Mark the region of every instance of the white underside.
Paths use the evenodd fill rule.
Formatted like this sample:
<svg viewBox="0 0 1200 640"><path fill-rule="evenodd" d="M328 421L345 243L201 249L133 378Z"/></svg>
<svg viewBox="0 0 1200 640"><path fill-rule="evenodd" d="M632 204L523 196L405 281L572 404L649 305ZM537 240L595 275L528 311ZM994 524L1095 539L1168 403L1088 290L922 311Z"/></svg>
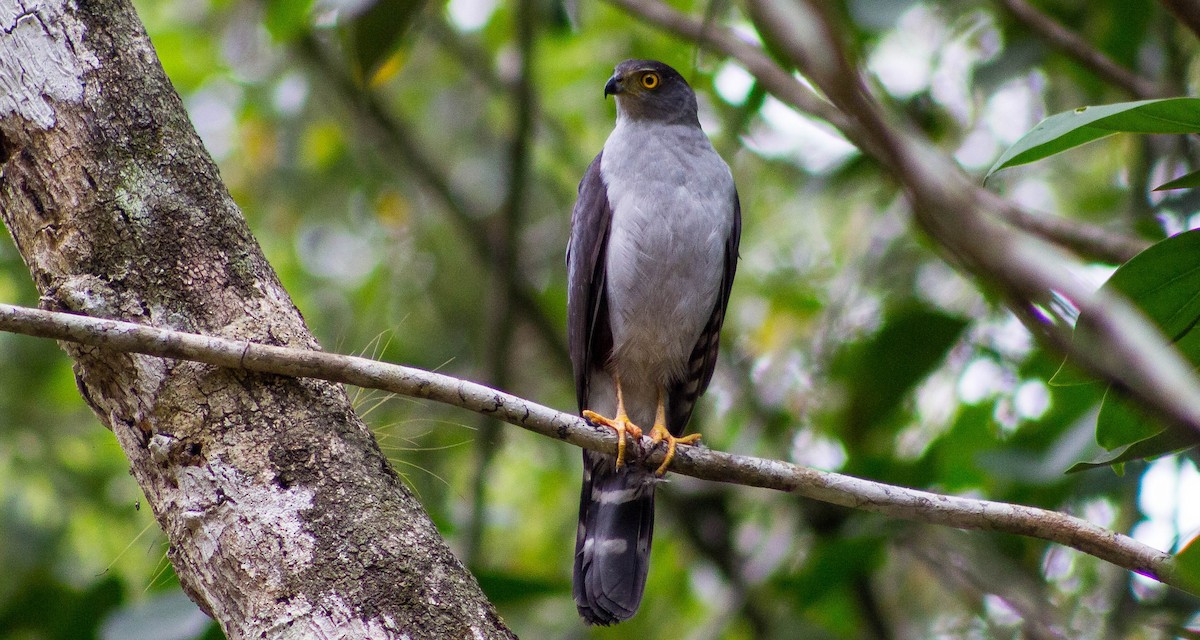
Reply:
<svg viewBox="0 0 1200 640"><path fill-rule="evenodd" d="M725 244L732 230L734 187L730 171L699 127L650 124L620 118L605 146L600 167L613 211L606 263L607 290L615 350L609 366L620 374L628 414L635 423L648 426L654 422L658 388L684 376L691 353L717 302L725 268ZM605 415L614 415L615 395L611 379L602 371L594 371L589 406Z"/></svg>

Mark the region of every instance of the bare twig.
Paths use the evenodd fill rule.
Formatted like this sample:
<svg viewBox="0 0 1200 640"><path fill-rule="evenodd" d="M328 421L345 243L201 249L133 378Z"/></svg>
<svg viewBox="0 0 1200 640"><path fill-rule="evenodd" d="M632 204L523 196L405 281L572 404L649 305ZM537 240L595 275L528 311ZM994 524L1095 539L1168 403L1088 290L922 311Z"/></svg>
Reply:
<svg viewBox="0 0 1200 640"><path fill-rule="evenodd" d="M511 274L518 273L518 258L521 249L520 240L530 164L530 151L534 135L534 114L536 102L533 73L537 11L531 0L519 0L515 25L520 55L520 74L511 94L515 127L509 149L508 186L502 212L503 220L498 239L500 250L495 271L501 286L494 288L490 306L491 315L488 359L487 366L491 383L501 388L510 386L513 338L515 333L517 282ZM483 531L486 512L487 484L496 453L502 445L503 435L500 422L486 417L480 427L475 449L474 477L472 483L471 514L466 527L465 559L469 567L476 563L483 543Z"/></svg>
<svg viewBox="0 0 1200 640"><path fill-rule="evenodd" d="M1160 0L1161 4L1166 8L1197 37L1200 37L1200 1L1194 0Z"/></svg>
<svg viewBox="0 0 1200 640"><path fill-rule="evenodd" d="M984 546L983 541L973 541L941 531L915 531L901 538L899 545L937 577L939 582L954 589L950 593L968 594L965 605L978 609L983 607L983 596L990 594L998 596L1023 619L1022 636L1031 640L1064 640L1067 629L1061 614L1049 601L1046 592L1046 584L1020 571L1015 571L997 556L997 551Z"/></svg>
<svg viewBox="0 0 1200 640"><path fill-rule="evenodd" d="M311 377L438 401L494 417L542 435L593 450L615 453L615 436L611 430L591 426L579 418L482 385L436 373L351 356L273 346L155 328L137 324L0 304L0 330L85 344L113 350L201 362L219 366L280 375ZM697 478L789 492L812 499L907 520L974 530L998 531L1041 539L1070 547L1187 591L1176 572L1170 555L1147 546L1124 535L1059 512L1025 506L930 493L794 465L786 462L731 454L700 447L680 447L672 464L672 471ZM661 463L662 452L654 449L639 462L651 468ZM649 440L642 440L643 449L649 449Z"/></svg>
<svg viewBox="0 0 1200 640"><path fill-rule="evenodd" d="M1024 0L998 0L1011 15L1048 43L1110 83L1120 88L1133 96L1144 99L1158 97L1162 94L1154 82L1137 75L1128 69L1120 65L1075 33L1039 10Z"/></svg>

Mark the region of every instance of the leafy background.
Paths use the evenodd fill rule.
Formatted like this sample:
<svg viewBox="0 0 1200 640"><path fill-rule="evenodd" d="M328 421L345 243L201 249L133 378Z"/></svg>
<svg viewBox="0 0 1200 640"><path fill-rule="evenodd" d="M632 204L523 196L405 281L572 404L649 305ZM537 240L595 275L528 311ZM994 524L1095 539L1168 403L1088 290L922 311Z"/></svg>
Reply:
<svg viewBox="0 0 1200 640"><path fill-rule="evenodd" d="M890 483L1062 510L1173 552L1200 530L1200 477L1190 453L1066 474L1073 464L1107 455L1094 441L1105 384L1051 384L1062 364L981 288L957 275L910 226L897 185L828 128L767 96L739 66L658 31L609 4L487 0L338 2L136 2L160 57L263 249L324 346L487 382L563 410L574 405L565 347L565 241L576 182L612 126L613 106L601 93L612 66L627 57L661 58L683 71L700 93L703 123L736 175L745 217L741 260L716 377L692 424L714 448L799 462ZM395 464L513 629L523 637L676 638L1174 637L1198 610L1197 600L1075 552L1030 539L927 527L775 494L675 477L662 492L647 596L639 616L614 629L586 629L575 616L569 585L580 471L578 450L434 404L359 391L355 399ZM0 608L0 638L220 638L220 632L182 594L166 560L166 546L116 444L78 398L68 359L50 342L0 333ZM837 6L881 93L980 180L1006 149L1048 114L1133 99L1049 47L995 3L850 0ZM1081 149L989 177L988 186L1028 207L1157 240L1197 225L1195 195L1150 189L1194 168L1191 144L1182 137L1110 136ZM1032 3L1118 62L1183 94L1194 91L1198 46L1157 4L1143 0L1041 1ZM0 301L36 306L36 293L8 237L0 242ZM737 6L681 0L672 6L757 36ZM1076 274L1099 287L1117 265L1094 264ZM1148 420L1132 408L1130 425Z"/></svg>

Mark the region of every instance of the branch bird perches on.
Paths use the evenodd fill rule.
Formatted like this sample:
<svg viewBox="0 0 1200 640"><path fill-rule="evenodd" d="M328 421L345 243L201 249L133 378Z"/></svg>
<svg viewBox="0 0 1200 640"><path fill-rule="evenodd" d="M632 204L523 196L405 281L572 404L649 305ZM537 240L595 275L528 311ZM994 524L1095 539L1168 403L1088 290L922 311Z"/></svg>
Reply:
<svg viewBox="0 0 1200 640"><path fill-rule="evenodd" d="M274 346L169 330L130 323L0 304L0 331L68 341L119 351L201 362L217 366L280 375L317 378L437 401L493 417L533 432L591 450L615 454L616 438L611 430L589 425L582 419L476 383L433 372L346 355ZM732 454L701 447L682 447L672 461L672 471L695 478L787 492L815 500L907 520L970 530L996 531L1041 539L1067 546L1174 587L1190 591L1175 569L1172 556L1119 533L1059 512L1027 506L931 493L810 468L782 461ZM640 462L652 470L662 463L662 451L653 452Z"/></svg>

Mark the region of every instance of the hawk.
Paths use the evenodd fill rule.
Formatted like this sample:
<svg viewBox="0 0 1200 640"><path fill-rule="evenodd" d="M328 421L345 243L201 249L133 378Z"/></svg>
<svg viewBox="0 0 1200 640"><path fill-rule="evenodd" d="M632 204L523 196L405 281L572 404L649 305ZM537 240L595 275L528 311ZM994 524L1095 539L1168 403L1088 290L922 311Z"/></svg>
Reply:
<svg viewBox="0 0 1200 640"><path fill-rule="evenodd" d="M717 360L719 336L735 272L741 224L740 205L731 172L698 123L696 95L678 71L658 61L630 60L618 64L603 93L616 96L616 126L582 178L573 212L568 250L568 339L580 414L594 424L613 428L619 436L617 457L584 450L584 469L572 588L579 613L590 624L608 625L632 617L641 602L647 575L654 516L654 490L680 444L693 444L700 434L683 435L697 399L708 386ZM647 424L653 444L666 443L666 457L656 472L625 464L626 434L639 441Z"/></svg>

